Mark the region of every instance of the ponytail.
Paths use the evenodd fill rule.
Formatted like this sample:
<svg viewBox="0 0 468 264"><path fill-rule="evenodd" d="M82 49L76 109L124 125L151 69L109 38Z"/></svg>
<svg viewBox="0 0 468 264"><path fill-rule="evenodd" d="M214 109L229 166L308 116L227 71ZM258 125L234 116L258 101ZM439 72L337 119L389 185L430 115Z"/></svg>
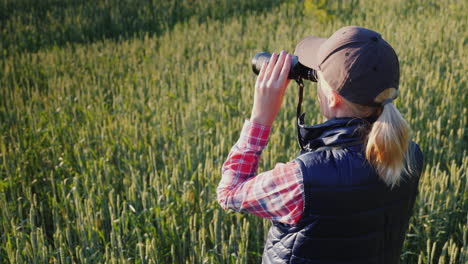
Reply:
<svg viewBox="0 0 468 264"><path fill-rule="evenodd" d="M410 139L410 127L396 107L391 102L384 105L381 113L377 120L374 122L367 138L366 153L366 159L374 166L382 180L388 185L393 187L399 183L403 170L405 157L407 152Z"/></svg>
<svg viewBox="0 0 468 264"><path fill-rule="evenodd" d="M391 187L398 185L402 176L402 172L412 173L412 169L410 165L414 164L413 157L408 149L410 140L411 131L409 126L398 110L395 105L391 102L392 98L396 98L398 94L398 90L394 88L388 88L383 91L375 98L375 102L380 103L389 100L390 102L386 103L381 107L371 107L353 103L343 98L343 100L348 107L352 116L361 117L366 117L380 113L379 117L372 125L366 139L365 154L367 160L376 170L382 180ZM328 91L333 90L324 79L321 71L317 71L319 86L319 92L329 95Z"/></svg>
<svg viewBox="0 0 468 264"><path fill-rule="evenodd" d="M386 99L391 101L382 105L382 110L379 117L373 124L367 138L366 151L365 149L366 158L374 167L381 178L386 184L392 187L399 184L402 174L405 169L405 158L412 158L407 156L411 130L408 124L391 100L397 96L397 89L390 88L383 91L376 99L377 102L384 102Z"/></svg>

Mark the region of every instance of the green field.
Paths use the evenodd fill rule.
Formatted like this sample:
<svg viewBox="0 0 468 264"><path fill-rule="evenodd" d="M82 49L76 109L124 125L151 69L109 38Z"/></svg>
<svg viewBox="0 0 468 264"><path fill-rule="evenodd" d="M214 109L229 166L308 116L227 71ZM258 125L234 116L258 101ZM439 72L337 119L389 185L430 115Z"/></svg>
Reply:
<svg viewBox="0 0 468 264"><path fill-rule="evenodd" d="M269 222L252 216L223 211L217 203L215 191L221 176L221 167L231 147L238 138L243 120L250 115L255 77L250 68L250 59L257 51L293 51L296 43L307 35L327 36L345 25L359 25L379 31L399 54L401 69L401 92L396 104L413 128L413 137L425 154L425 164L417 200L402 254L402 263L468 263L468 207L467 174L468 164L467 1L402 0L314 1L180 0L176 1L84 0L0 0L0 263L259 263ZM298 151L294 124L297 87L291 83L273 129L269 145L262 156L259 171L270 169L277 163L293 159ZM316 104L315 84L307 83L305 94L306 120L310 124L323 121Z"/></svg>

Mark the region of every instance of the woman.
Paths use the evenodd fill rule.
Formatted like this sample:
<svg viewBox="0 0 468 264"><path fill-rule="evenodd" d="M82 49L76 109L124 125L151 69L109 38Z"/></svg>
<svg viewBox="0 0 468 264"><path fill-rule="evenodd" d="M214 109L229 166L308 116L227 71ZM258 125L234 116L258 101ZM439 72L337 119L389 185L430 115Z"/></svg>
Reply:
<svg viewBox="0 0 468 264"><path fill-rule="evenodd" d="M223 208L250 213L272 220L273 224L268 235L263 256L263 263L399 263L404 238L415 199L422 166L422 154L417 145L410 141L410 128L392 102L398 94L399 66L397 56L392 47L377 33L368 29L353 26L340 29L329 38L307 37L298 44L295 52L302 64L317 71L318 83L317 91L321 112L327 119L325 123L306 127L299 118L300 140L303 150L297 158L285 164L279 163L271 170L256 175L258 160L268 141L270 129L281 106L284 92L289 82L288 77L292 56L283 51L279 55L273 54L269 62L263 65L256 82L253 108L250 120L246 120L239 141L232 149L223 167L222 178L217 191L218 201Z"/></svg>

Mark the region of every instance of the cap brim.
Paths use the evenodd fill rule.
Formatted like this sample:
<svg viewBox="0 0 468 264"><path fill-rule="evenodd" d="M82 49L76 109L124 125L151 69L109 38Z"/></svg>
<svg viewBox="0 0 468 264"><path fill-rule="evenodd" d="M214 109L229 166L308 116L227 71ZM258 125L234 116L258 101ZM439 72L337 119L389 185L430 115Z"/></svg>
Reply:
<svg viewBox="0 0 468 264"><path fill-rule="evenodd" d="M318 64L320 63L318 60L317 55L321 45L328 39L315 36L310 36L301 40L297 45L294 53L298 58L299 62L305 66L313 69L318 70Z"/></svg>

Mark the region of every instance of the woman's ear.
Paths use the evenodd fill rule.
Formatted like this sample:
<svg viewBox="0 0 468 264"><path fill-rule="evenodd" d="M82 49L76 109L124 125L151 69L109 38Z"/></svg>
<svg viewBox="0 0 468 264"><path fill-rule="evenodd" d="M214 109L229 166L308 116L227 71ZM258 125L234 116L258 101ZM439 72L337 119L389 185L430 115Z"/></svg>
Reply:
<svg viewBox="0 0 468 264"><path fill-rule="evenodd" d="M340 106L343 101L342 102L342 97L336 91L332 90L331 89L331 93L328 99L328 104L330 108L335 108Z"/></svg>

